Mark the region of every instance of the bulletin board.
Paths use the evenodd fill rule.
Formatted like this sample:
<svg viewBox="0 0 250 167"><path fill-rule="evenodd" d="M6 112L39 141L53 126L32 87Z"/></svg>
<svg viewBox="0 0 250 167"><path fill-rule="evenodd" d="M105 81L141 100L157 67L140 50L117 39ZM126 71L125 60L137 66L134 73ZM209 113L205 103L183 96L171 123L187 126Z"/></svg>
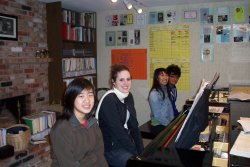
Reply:
<svg viewBox="0 0 250 167"><path fill-rule="evenodd" d="M132 79L143 80L147 80L147 49L114 49L111 51L112 57L112 64L122 64L127 66L130 70L131 76L132 74Z"/></svg>

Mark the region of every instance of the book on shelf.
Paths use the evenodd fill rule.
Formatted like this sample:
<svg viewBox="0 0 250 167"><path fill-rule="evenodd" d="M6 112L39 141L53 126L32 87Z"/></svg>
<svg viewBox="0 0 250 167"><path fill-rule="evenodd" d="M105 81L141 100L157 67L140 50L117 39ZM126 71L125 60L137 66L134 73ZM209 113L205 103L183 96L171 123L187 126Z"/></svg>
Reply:
<svg viewBox="0 0 250 167"><path fill-rule="evenodd" d="M63 77L71 77L67 75L72 75L70 74L77 76L78 74L80 75L84 74L84 75L88 74L92 74L96 73L96 60L97 59L89 57L91 58L63 58L62 61L62 67Z"/></svg>
<svg viewBox="0 0 250 167"><path fill-rule="evenodd" d="M66 9L62 9L62 22L64 22L70 24L74 26L83 26L87 27L96 28L96 13L94 12L77 12L70 10Z"/></svg>
<svg viewBox="0 0 250 167"><path fill-rule="evenodd" d="M92 76L84 76L79 78L85 78L89 80L93 85L94 83L94 78L96 77ZM70 78L62 80L65 82L65 83L67 87L69 83L75 79L73 78Z"/></svg>
<svg viewBox="0 0 250 167"><path fill-rule="evenodd" d="M93 56L93 49L89 48L90 49L85 48L87 49L63 49L63 53L62 56L65 57L80 57Z"/></svg>
<svg viewBox="0 0 250 167"><path fill-rule="evenodd" d="M56 120L56 116L55 112L51 111L41 111L40 113L36 113L31 115L29 115L22 117L23 121L30 127L31 134L35 134L44 130L52 127L54 124Z"/></svg>
<svg viewBox="0 0 250 167"><path fill-rule="evenodd" d="M0 128L0 147L2 147L6 145L7 144L6 139L6 129L4 128Z"/></svg>

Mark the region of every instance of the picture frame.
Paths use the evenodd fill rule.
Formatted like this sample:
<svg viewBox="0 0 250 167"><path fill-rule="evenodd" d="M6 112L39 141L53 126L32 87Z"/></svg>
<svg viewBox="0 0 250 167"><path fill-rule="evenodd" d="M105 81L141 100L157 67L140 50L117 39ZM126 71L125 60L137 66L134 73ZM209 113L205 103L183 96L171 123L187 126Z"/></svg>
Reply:
<svg viewBox="0 0 250 167"><path fill-rule="evenodd" d="M0 13L0 40L16 40L14 41L18 40L18 21L17 16L10 15L6 14Z"/></svg>
<svg viewBox="0 0 250 167"><path fill-rule="evenodd" d="M197 11L195 10L186 10L188 11L184 11L184 19L197 19Z"/></svg>
<svg viewBox="0 0 250 167"><path fill-rule="evenodd" d="M198 11L194 9L190 10L184 10L183 13L183 21L186 22L184 21L191 22L197 21L198 13Z"/></svg>
<svg viewBox="0 0 250 167"><path fill-rule="evenodd" d="M116 36L115 31L107 31L106 34L106 46L115 46L116 40Z"/></svg>

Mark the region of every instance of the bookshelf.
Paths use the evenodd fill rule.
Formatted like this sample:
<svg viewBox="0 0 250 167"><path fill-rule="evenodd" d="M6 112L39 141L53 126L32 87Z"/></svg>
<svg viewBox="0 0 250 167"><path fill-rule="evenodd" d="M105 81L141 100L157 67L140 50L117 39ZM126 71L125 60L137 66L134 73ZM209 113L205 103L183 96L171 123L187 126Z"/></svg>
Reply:
<svg viewBox="0 0 250 167"><path fill-rule="evenodd" d="M46 7L47 17L47 31L48 47L52 61L49 66L49 94L50 104L61 104L64 91L68 83L72 80L77 77L83 77L89 79L93 83L96 88L97 84L97 66L96 31L96 13L92 12L81 12L70 10L71 9L62 8L61 2L54 2L52 3L47 3Z"/></svg>

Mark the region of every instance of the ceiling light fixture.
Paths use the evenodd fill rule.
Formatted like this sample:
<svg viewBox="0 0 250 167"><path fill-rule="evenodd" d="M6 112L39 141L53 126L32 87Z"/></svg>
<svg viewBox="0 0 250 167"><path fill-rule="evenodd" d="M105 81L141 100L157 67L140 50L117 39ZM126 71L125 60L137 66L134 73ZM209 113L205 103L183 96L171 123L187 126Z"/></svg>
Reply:
<svg viewBox="0 0 250 167"><path fill-rule="evenodd" d="M134 5L134 7L133 5L134 9L138 12L136 13L142 13L143 12L142 8L139 7Z"/></svg>
<svg viewBox="0 0 250 167"><path fill-rule="evenodd" d="M142 8L141 8L137 5L144 5L142 3L137 0L123 0L123 2L128 10L132 9L133 7L135 9L137 13L142 13L143 12ZM111 0L112 3L115 3L119 0ZM136 5L132 4L132 2L137 4Z"/></svg>
<svg viewBox="0 0 250 167"><path fill-rule="evenodd" d="M132 9L133 5L132 4L129 0L123 0L124 4L126 5L127 9Z"/></svg>

